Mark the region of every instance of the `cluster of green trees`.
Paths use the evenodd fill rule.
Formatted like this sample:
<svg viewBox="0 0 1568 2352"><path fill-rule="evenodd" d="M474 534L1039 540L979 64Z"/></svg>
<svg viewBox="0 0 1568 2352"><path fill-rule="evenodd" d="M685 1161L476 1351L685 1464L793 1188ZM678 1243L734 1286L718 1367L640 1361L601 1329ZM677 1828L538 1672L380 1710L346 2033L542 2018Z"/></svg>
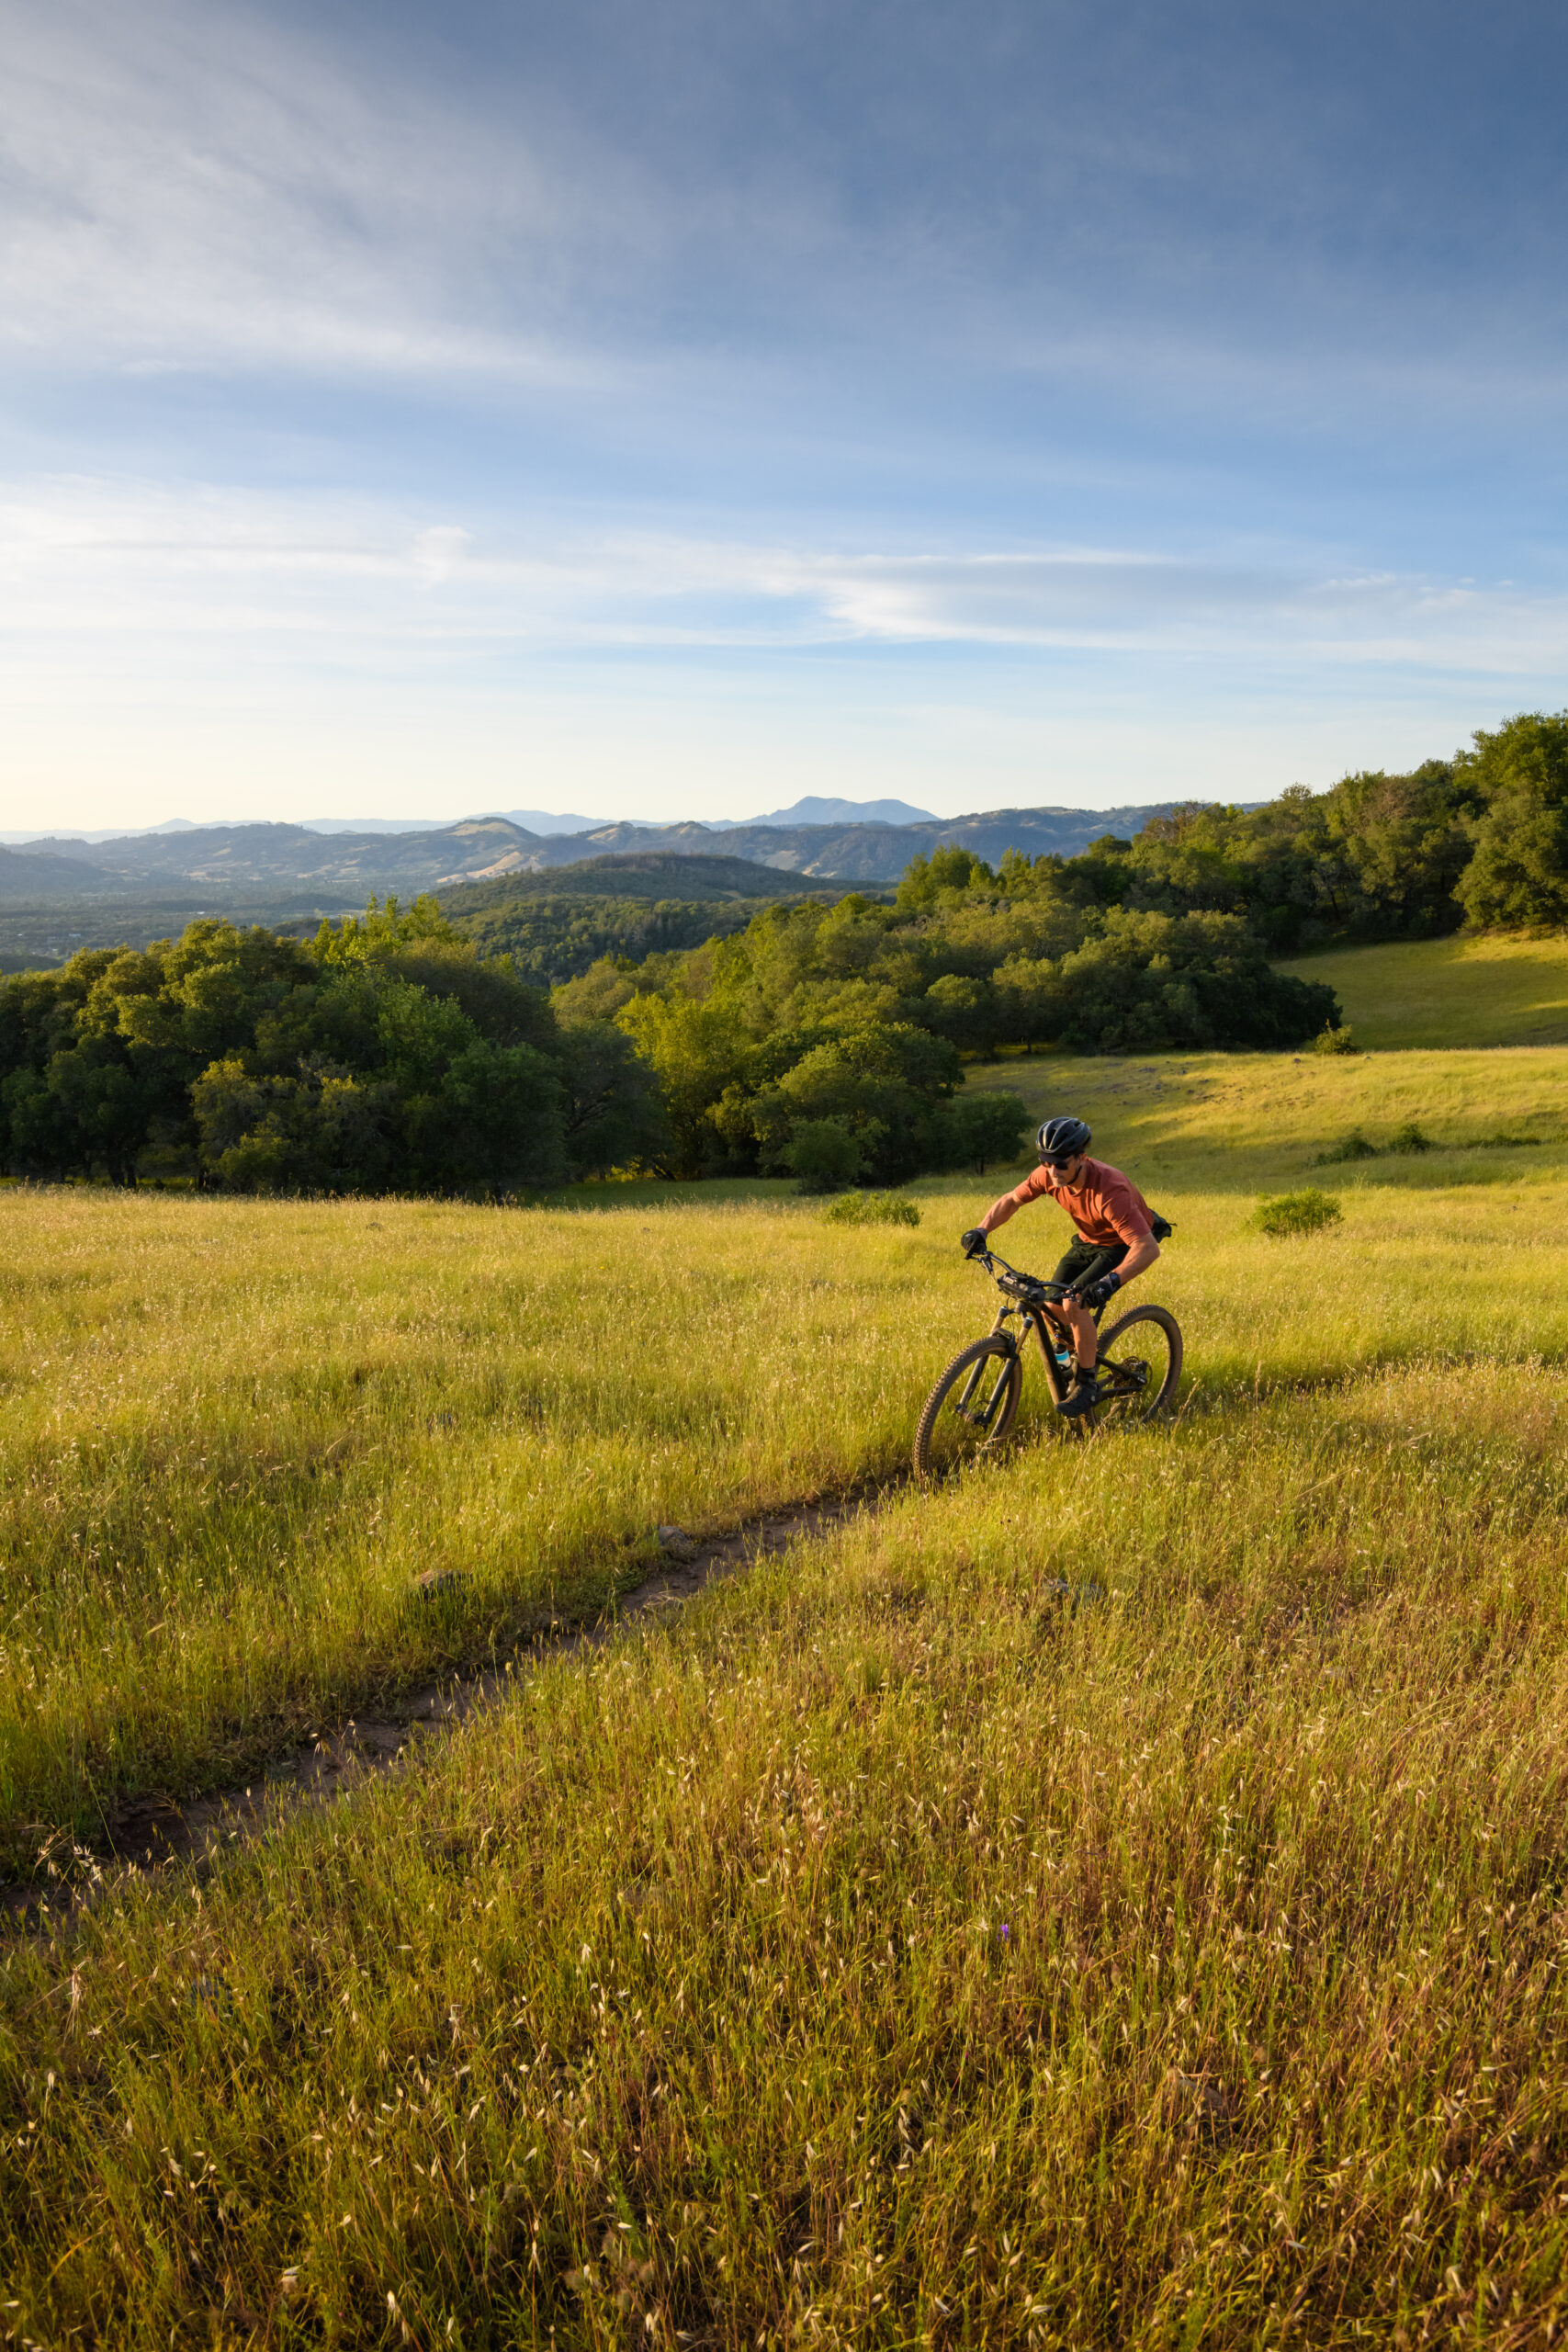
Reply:
<svg viewBox="0 0 1568 2352"><path fill-rule="evenodd" d="M565 888L558 894L538 896L470 915L455 914L455 926L486 957L508 956L520 978L544 989L582 972L593 961L605 957L639 960L653 953L689 949L746 925L754 905L743 901L689 899L648 899L580 896Z"/></svg>
<svg viewBox="0 0 1568 2352"><path fill-rule="evenodd" d="M893 907L853 894L836 902L771 902L740 933L632 961L604 958L547 997L521 979L508 958L483 958L428 899L321 928L310 943L208 918L144 950L85 950L58 971L23 975L0 987L0 1155L10 1172L31 1176L194 1174L204 1186L249 1191L512 1192L634 1165L674 1175L785 1171L820 1191L1010 1159L1021 1149L1028 1120L1016 1095L962 1091L964 1056L1052 1041L1089 1051L1301 1042L1337 1015L1332 991L1273 973L1248 922L1232 912L1165 912L1102 904L1082 888L1081 861L1010 861L999 878L963 851L914 864Z"/></svg>
<svg viewBox="0 0 1568 2352"><path fill-rule="evenodd" d="M833 906L770 906L740 933L686 954L654 955L637 966L604 959L553 994L561 1021L614 1019L657 1075L670 1130L670 1167L682 1174L790 1170L812 1184L900 1182L919 1171L985 1164L1017 1153L1027 1123L1016 1096L958 1093L964 1056L1053 1042L1092 1052L1218 1045L1278 1046L1303 1042L1337 1016L1333 990L1274 973L1247 922L1233 914L1165 914L1083 902L1061 860L1011 861L999 877L964 850L914 861L893 907L852 893Z"/></svg>
<svg viewBox="0 0 1568 2352"><path fill-rule="evenodd" d="M1473 854L1455 888L1455 898L1476 926L1530 927L1568 924L1568 710L1556 715L1522 715L1494 733L1477 732L1474 752L1457 763L1479 796L1480 808L1472 825Z"/></svg>
<svg viewBox="0 0 1568 2352"><path fill-rule="evenodd" d="M597 1171L662 1148L666 1130L652 1075L624 1032L604 1020L559 1024L546 996L456 935L431 899L388 909L321 931L311 944L209 918L145 950L85 950L56 972L25 974L0 986L0 1156L10 1173L33 1176L105 1175L122 1184L146 1173L192 1173L203 1185L245 1191L506 1192Z"/></svg>
<svg viewBox="0 0 1568 2352"><path fill-rule="evenodd" d="M1371 771L1350 775L1322 795L1297 786L1254 810L1195 804L1149 824L1132 842L1105 837L1078 858L1037 860L1021 875L1005 859L998 881L1009 892L1033 882L1089 906L1168 913L1220 912L1241 916L1270 953L1282 954L1328 939L1436 935L1460 927L1559 924L1568 921L1568 714L1521 714L1495 731L1477 731L1472 749L1400 775Z"/></svg>

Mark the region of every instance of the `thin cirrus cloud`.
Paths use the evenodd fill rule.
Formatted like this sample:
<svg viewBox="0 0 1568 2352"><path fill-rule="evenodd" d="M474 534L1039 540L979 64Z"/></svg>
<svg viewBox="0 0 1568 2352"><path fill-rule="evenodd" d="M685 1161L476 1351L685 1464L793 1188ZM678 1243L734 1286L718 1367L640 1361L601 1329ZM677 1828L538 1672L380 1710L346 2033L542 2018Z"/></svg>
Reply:
<svg viewBox="0 0 1568 2352"><path fill-rule="evenodd" d="M423 524L344 504L335 514L280 513L276 499L117 497L91 484L62 484L54 500L0 503L0 614L18 639L63 632L250 638L380 639L436 652L466 646L753 648L879 644L1230 652L1268 649L1519 677L1568 661L1568 596L1524 594L1513 585L1363 571L1303 571L1278 561L1190 560L1148 551L1073 548L954 553L829 550L633 534L517 548L459 524Z"/></svg>
<svg viewBox="0 0 1568 2352"><path fill-rule="evenodd" d="M1028 789L1128 797L1111 767L1134 741L1148 797L1190 780L1207 757L1249 796L1370 759L1410 760L1521 703L1561 700L1568 638L1558 423L1568 347L1551 235L1566 191L1549 96L1564 32L1544 10L1503 0L1484 22L1448 0L1299 13L1208 0L1176 22L1148 1L1009 0L962 20L939 1L582 3L571 11L457 0L437 14L398 0L60 0L47 12L0 0L9 68L0 103L0 342L8 356L0 480L0 612L11 648L10 791L101 822L167 813L129 802L150 774L212 794L224 711L267 709L292 786L340 806L345 739L367 777L399 772L418 807L434 806L407 746L461 738L473 773L444 783L459 806L497 798L522 761L532 796L635 814L677 774L719 814L761 763L774 792L895 788L919 737L920 798L952 808Z"/></svg>
<svg viewBox="0 0 1568 2352"><path fill-rule="evenodd" d="M1428 156L1416 189L1333 168L1363 124L1337 93L1314 143L1297 112L1259 86L1273 42L1229 52L1218 27L1159 57L1130 96L1067 9L1047 11L1030 96L1006 87L1007 57L978 37L932 51L930 9L903 12L929 39L894 51L888 10L865 11L875 38L810 50L743 33L747 14L673 7L662 40L626 10L586 8L606 29L608 59L544 41L488 86L481 66L486 12L473 10L474 51L422 74L391 20L338 6L305 24L268 8L153 0L130 12L94 0L28 11L10 1L0 173L8 231L0 264L0 330L18 357L149 368L266 367L637 390L638 364L768 399L742 356L765 352L800 390L815 355L789 345L806 333L853 348L879 339L961 378L990 369L1140 399L1393 397L1423 402L1562 390L1549 300L1499 353L1495 319L1541 257L1531 209L1494 202L1459 303L1451 272L1433 266L1427 215L1455 232ZM795 84L789 103L761 107L748 82L769 66ZM1182 103L1159 102L1173 64L1190 86ZM1396 274L1378 266L1378 231L1400 250ZM1398 166L1398 116L1377 125ZM718 56L682 51L682 29Z"/></svg>
<svg viewBox="0 0 1568 2352"><path fill-rule="evenodd" d="M261 365L295 371L383 370L578 381L593 366L558 322L572 252L649 217L611 154L542 158L529 139L475 123L432 94L378 77L372 56L353 74L301 33L268 21L265 12L157 1L134 12L69 0L54 12L7 11L14 36L3 116L3 187L9 231L0 268L0 328L24 362L200 369ZM502 254L529 275L532 300L521 316L489 297Z"/></svg>

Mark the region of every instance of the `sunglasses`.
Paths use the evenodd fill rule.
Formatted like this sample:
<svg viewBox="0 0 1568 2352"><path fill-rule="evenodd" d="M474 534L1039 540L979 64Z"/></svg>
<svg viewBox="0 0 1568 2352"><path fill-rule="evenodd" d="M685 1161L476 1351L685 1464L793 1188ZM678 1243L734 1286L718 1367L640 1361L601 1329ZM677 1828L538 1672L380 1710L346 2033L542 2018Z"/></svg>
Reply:
<svg viewBox="0 0 1568 2352"><path fill-rule="evenodd" d="M1080 1155L1076 1152L1063 1157L1045 1156L1043 1164L1057 1170L1064 1169L1072 1164Z"/></svg>

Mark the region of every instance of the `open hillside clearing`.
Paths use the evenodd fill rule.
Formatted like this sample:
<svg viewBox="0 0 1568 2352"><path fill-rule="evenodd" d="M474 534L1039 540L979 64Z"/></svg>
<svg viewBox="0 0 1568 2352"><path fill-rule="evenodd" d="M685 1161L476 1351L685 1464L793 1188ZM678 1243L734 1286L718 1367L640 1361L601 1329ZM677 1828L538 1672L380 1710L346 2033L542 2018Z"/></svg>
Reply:
<svg viewBox="0 0 1568 2352"><path fill-rule="evenodd" d="M1037 1119L1066 1108L1079 1113L1094 1128L1094 1152L1129 1169L1145 1191L1162 1182L1226 1202L1303 1180L1424 1193L1478 1184L1496 1204L1537 1197L1536 1187L1568 1169L1568 1051L1560 1048L1506 1047L1461 1051L1411 1050L1329 1057L1218 1053L1087 1059L1060 1056L1010 1057L971 1069L968 1083L1017 1092ZM1379 1153L1375 1167L1335 1164L1325 1178L1322 1157L1359 1129ZM1399 1128L1415 1122L1434 1148L1410 1156L1390 1151Z"/></svg>
<svg viewBox="0 0 1568 2352"><path fill-rule="evenodd" d="M514 1696L517 1674L606 1640L645 1614L682 1607L712 1581L809 1540L847 1518L874 1510L902 1479L886 1487L803 1505L784 1514L764 1514L725 1534L693 1540L678 1528L661 1529L657 1565L599 1618L566 1633L553 1627L498 1663L446 1672L435 1683L402 1695L388 1718L359 1717L270 1758L254 1783L179 1803L157 1793L116 1804L102 1824L107 1854L101 1858L62 1838L44 1845L27 1883L0 1886L0 1898L14 1926L35 1930L56 1928L118 1884L115 1864L141 1871L194 1859L203 1870L237 1844L274 1833L299 1807L333 1803L373 1775L403 1773L428 1763L433 1753L419 1735L459 1729L478 1712Z"/></svg>
<svg viewBox="0 0 1568 2352"><path fill-rule="evenodd" d="M1538 937L1506 934L1467 934L1426 941L1399 941L1330 950L1280 962L1280 970L1303 979L1323 981L1334 988L1359 1045L1371 1048L1490 1046L1568 1044L1568 941L1559 933Z"/></svg>
<svg viewBox="0 0 1568 2352"><path fill-rule="evenodd" d="M0 2327L34 2343L997 2343L1541 2342L1562 2316L1568 2157L1562 1820L1568 1725L1561 1256L1568 1056L1486 1054L1322 1063L1254 1057L999 1066L997 1081L1069 1099L1178 1228L1145 1292L1181 1317L1195 1382L1176 1428L1064 1445L1027 1394L1022 1442L998 1467L853 1520L531 1676L400 1782L370 1786L220 1863L211 1877L124 1882L53 1939L12 1944L0 1966ZM771 1478L774 1499L903 1460L918 1400L952 1348L987 1325L993 1295L954 1247L1002 1177L921 1186L922 1228L842 1234L769 1186L722 1198L612 1186L542 1212L13 1194L6 1439L17 1594L44 1704L16 1719L17 1820L75 1824L103 1766L64 1737L89 1690L147 1786L189 1787L334 1690L394 1686L524 1608L596 1617L617 1585L626 1528L732 1525ZM247 1547L266 1595L246 1619L274 1695L236 1730L231 1671L179 1672L243 1608ZM1313 1181L1342 1194L1345 1223L1325 1239L1272 1244L1245 1227L1255 1193ZM356 1439L317 1473L281 1555L260 1551L280 1430L322 1461L346 1425ZM1329 1118L1372 1138L1413 1117L1453 1148L1306 1173ZM210 1463L226 1431L232 1487L133 1476L175 1429ZM107 1671L85 1637L118 1592L142 1681ZM1041 1210L1010 1227L1010 1255L1048 1272L1064 1222ZM458 1566L488 1596L471 1622L462 1583L421 1614L410 1577ZM509 1420L517 1386L570 1360L558 1405ZM69 1538L108 1522L119 1540L118 1589ZM1524 1145L1480 1149L1502 1072ZM174 1575L207 1524L211 1542L204 1577Z"/></svg>
<svg viewBox="0 0 1568 2352"><path fill-rule="evenodd" d="M811 1216L732 1203L692 1212L529 1213L420 1203L271 1205L58 1190L5 1195L10 1295L0 1402L6 1610L0 1669L0 1833L19 1860L49 1824L86 1836L127 1796L229 1787L314 1731L465 1661L484 1662L561 1624L588 1620L649 1573L659 1522L705 1533L903 1464L910 1373L897 1343L919 1275L884 1234L836 1242ZM798 1419L798 1364L820 1375L808 1430Z"/></svg>

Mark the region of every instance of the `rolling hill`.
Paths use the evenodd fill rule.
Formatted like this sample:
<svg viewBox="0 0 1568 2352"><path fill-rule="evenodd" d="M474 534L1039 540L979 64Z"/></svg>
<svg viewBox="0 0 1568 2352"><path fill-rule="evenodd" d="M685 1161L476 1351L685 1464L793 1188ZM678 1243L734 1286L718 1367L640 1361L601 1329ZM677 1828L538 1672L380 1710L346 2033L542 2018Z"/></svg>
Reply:
<svg viewBox="0 0 1568 2352"><path fill-rule="evenodd" d="M510 955L523 978L545 987L579 976L602 956L642 957L659 950L685 950L745 926L761 904L772 899L838 896L837 888L802 893L792 877L737 858L648 852L596 859L551 873L516 875L441 892L442 909L485 956Z"/></svg>
<svg viewBox="0 0 1568 2352"><path fill-rule="evenodd" d="M619 825L601 829L590 837L562 837L541 845L540 866L571 864L584 856L653 848L683 855L705 854L716 840L728 854L809 877L878 885L895 882L913 857L941 846L964 846L994 865L1010 847L1033 854L1075 854L1104 834L1130 835L1170 806L1164 804L1090 811L1050 808L1017 808L900 825L867 822L814 825L739 825L716 832L695 822L655 829Z"/></svg>
<svg viewBox="0 0 1568 2352"><path fill-rule="evenodd" d="M0 852L0 903L13 906L167 896L172 886L192 886L209 905L257 904L284 897L346 908L391 890L402 894L581 865L607 855L722 856L813 878L883 885L895 881L912 857L943 844L962 844L994 862L1009 848L1071 854L1106 832L1130 834L1158 809L1131 807L1107 810L1022 808L919 823L747 824L718 829L694 822L655 828L619 823L570 835L538 835L503 817L479 818L419 833L320 832L297 824L267 823L202 827L91 842L63 837L37 840Z"/></svg>
<svg viewBox="0 0 1568 2352"><path fill-rule="evenodd" d="M1399 941L1323 951L1279 966L1280 970L1333 986L1359 1046L1377 1049L1475 1046L1493 1047L1568 1044L1568 940L1556 936L1481 934L1421 941Z"/></svg>

